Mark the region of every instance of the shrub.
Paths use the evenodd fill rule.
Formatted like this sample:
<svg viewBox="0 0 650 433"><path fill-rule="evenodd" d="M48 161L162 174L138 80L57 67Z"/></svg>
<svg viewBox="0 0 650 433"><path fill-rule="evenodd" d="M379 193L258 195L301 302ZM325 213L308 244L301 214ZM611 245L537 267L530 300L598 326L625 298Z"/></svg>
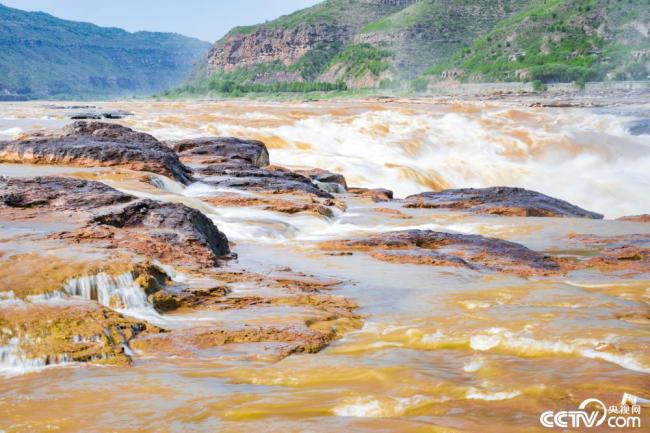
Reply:
<svg viewBox="0 0 650 433"><path fill-rule="evenodd" d="M533 90L537 92L547 91L548 89L547 85L541 81L539 80L535 80L532 82Z"/></svg>

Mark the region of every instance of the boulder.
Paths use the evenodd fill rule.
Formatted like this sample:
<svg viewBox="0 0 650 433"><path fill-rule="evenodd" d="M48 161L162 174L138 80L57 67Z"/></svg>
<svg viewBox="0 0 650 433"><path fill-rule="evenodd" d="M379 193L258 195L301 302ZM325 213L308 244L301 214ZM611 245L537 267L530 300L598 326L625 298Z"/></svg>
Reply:
<svg viewBox="0 0 650 433"><path fill-rule="evenodd" d="M245 165L230 162L223 164L212 164L196 170L199 175L204 176L201 180L205 183L221 187L275 193L306 193L318 197L332 199L332 195L320 187L307 177L298 173L279 166L271 166L259 168L251 164Z"/></svg>
<svg viewBox="0 0 650 433"><path fill-rule="evenodd" d="M209 219L199 211L178 203L166 203L137 198L120 192L100 182L58 177L41 177L32 179L10 178L0 178L0 208L10 208L15 218L28 218L38 215L49 220L62 219L75 224L80 228L56 234L59 239L72 239L76 242L90 242L113 248L125 248L156 259L206 266L214 265L219 257L229 254L228 240Z"/></svg>
<svg viewBox="0 0 650 433"><path fill-rule="evenodd" d="M338 193L344 193L347 189L347 183L345 178L342 174L334 173L323 169L315 168L308 170L296 170L297 173L308 177L313 181L317 183L329 192Z"/></svg>
<svg viewBox="0 0 650 433"><path fill-rule="evenodd" d="M246 140L230 137L207 137L169 142L164 143L178 153L182 161L187 164L209 164L224 163L230 161L239 161L254 165L256 167L264 167L269 165L269 153L264 143L256 140Z"/></svg>
<svg viewBox="0 0 650 433"><path fill-rule="evenodd" d="M103 183L72 178L52 177L20 178L7 178L0 177L0 207L39 209L44 209L52 211L90 211L94 209L120 204L127 203L134 200L135 198L114 189Z"/></svg>
<svg viewBox="0 0 650 433"><path fill-rule="evenodd" d="M211 220L197 210L178 203L164 203L151 200L139 200L116 211L100 215L92 220L93 224L119 229L112 234L112 240L117 241L119 246L124 246L144 254L151 254L158 258L171 257L177 260L187 259L207 264L230 253L228 241L225 235L218 230Z"/></svg>
<svg viewBox="0 0 650 433"><path fill-rule="evenodd" d="M452 189L437 192L426 192L406 197L403 206L409 208L435 208L459 210L482 214L492 214L506 216L535 217L567 217L601 219L603 215L588 211L564 201L533 191L521 188L501 187Z"/></svg>
<svg viewBox="0 0 650 433"><path fill-rule="evenodd" d="M98 122L77 121L65 127L57 133L36 135L20 140L0 142L0 162L11 163L50 164L96 167L120 166L136 170L153 172L173 178L183 183L189 183L189 169L182 164L174 152L160 143L151 135L134 131L121 125Z"/></svg>

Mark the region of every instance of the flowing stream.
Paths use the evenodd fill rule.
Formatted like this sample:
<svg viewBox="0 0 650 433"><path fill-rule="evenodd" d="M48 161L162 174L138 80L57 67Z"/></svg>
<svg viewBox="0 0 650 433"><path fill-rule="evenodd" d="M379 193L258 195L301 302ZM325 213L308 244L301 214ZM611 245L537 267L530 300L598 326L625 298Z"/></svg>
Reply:
<svg viewBox="0 0 650 433"><path fill-rule="evenodd" d="M125 432L450 431L548 431L539 424L539 414L547 410L573 410L581 400L592 397L616 405L624 392L650 397L650 279L579 270L560 277L520 277L462 269L381 262L362 254L347 256L326 255L315 242L391 230L418 228L487 235L518 242L536 250L562 254L575 248L569 234L650 234L650 224L605 220L489 217L400 207L398 203L373 203L349 196L346 208L330 218L241 208L219 208L202 201L214 190L200 182L185 187L161 176L148 190L118 179L105 178L111 186L138 196L185 203L206 213L236 246L238 267L268 274L284 268L345 282L334 293L355 299L365 320L362 327L317 354L296 354L277 362L266 359L261 345L229 345L191 357L176 356L164 358L135 356L132 367L69 366L38 371L38 362L19 359L11 346L0 347L0 363L12 364L12 375L0 376L0 432L64 431L69 432ZM626 128L632 120L650 116L650 105L622 108L533 108L498 102L433 103L429 102L188 102L120 101L96 105L130 111L136 115L117 121L163 140L214 135L261 139L269 147L271 163L293 167L319 167L344 174L351 186L390 188L400 197L423 191L453 187L506 185L530 188L611 217L650 212L650 135L631 135ZM151 309L145 295L129 274L115 279L101 274L72 280L62 289L69 294L141 316ZM53 128L69 122L62 112L37 103L1 104L0 140L39 128ZM200 312L157 319L170 326L193 326L205 320L221 323L290 321L297 311L271 307L249 311ZM0 174L12 176L79 172L71 168L0 165ZM409 218L395 218L380 209L398 209ZM14 234L0 225L0 240ZM20 360L26 367L22 375L15 374ZM16 302L7 293L0 302ZM234 295L251 289L240 285Z"/></svg>

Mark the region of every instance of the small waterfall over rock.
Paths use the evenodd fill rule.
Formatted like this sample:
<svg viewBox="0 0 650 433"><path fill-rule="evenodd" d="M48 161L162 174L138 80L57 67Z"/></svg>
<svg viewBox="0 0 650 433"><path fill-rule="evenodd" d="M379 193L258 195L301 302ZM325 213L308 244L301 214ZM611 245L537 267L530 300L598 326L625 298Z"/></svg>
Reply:
<svg viewBox="0 0 650 433"><path fill-rule="evenodd" d="M84 276L72 279L67 282L64 287L65 292L73 296L77 296L89 300L94 300L107 307L119 309L133 309L152 308L144 291L134 279L131 272L129 272L113 277L103 272L96 275Z"/></svg>
<svg viewBox="0 0 650 433"><path fill-rule="evenodd" d="M54 358L45 356L34 358L29 358L20 347L20 339L17 337L11 337L4 346L0 346L0 374L13 375L18 375L42 369L48 365L57 364L63 364L71 361L65 354L61 354Z"/></svg>

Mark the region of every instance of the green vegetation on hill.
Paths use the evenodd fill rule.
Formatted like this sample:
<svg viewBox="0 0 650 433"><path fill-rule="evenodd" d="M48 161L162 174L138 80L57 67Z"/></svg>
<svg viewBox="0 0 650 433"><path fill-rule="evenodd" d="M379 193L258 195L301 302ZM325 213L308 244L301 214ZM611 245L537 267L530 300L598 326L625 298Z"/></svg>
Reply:
<svg viewBox="0 0 650 433"><path fill-rule="evenodd" d="M190 87L205 88L207 82L234 83L245 89L251 86L287 82L315 83L326 82L336 84L342 81L351 89L384 88L425 91L433 81L452 79L467 82L532 82L539 91L554 82L575 82L579 88L592 80L646 80L650 72L650 0L327 0L316 5L259 25L236 28L215 44L200 79L190 80ZM308 50L296 60L295 53L303 51Z"/></svg>
<svg viewBox="0 0 650 433"><path fill-rule="evenodd" d="M497 24L488 34L478 39L474 43L459 50L448 63L436 65L429 70L429 74L438 74L445 70L455 68L463 73L462 79L474 81L538 81L542 83L559 82L577 82L579 86L590 80L625 79L643 80L648 78L650 57L650 39L643 30L650 19L650 5L647 0L538 0L530 7Z"/></svg>
<svg viewBox="0 0 650 433"><path fill-rule="evenodd" d="M311 80L299 81L255 82L255 78L267 74L287 72L287 68L280 61L258 65L251 68L242 67L228 73L221 73L213 74L196 82L184 85L177 88L161 92L160 97L189 97L203 95L228 96L238 96L251 93L268 94L273 94L286 92L293 93L326 92L347 90L346 84L340 81L334 83L310 81Z"/></svg>
<svg viewBox="0 0 650 433"><path fill-rule="evenodd" d="M210 44L175 34L147 32L129 33L121 29L99 27L92 24L62 20L44 13L27 12L0 5L0 99L65 98L102 97L126 95L147 95L182 83L192 69L194 63L207 53Z"/></svg>

